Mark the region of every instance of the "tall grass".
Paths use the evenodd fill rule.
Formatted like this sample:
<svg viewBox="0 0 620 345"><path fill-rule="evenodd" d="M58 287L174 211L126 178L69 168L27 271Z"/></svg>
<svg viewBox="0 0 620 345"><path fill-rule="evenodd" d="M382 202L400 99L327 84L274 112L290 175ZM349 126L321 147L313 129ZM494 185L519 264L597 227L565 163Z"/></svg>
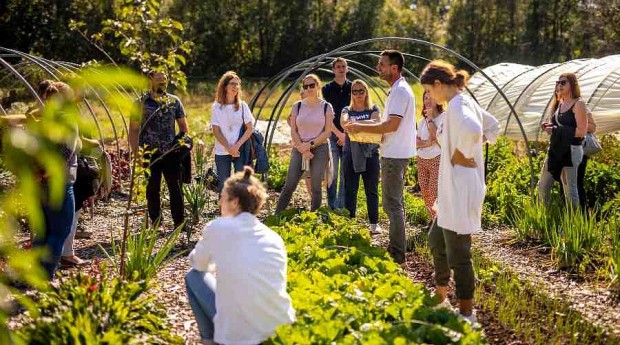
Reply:
<svg viewBox="0 0 620 345"><path fill-rule="evenodd" d="M541 243L551 248L552 258L557 266L561 268L582 273L589 267L600 261L605 253L608 234L605 230L608 225L604 222L598 222L599 216L597 211L586 213L574 210L570 207L560 209L554 202L548 207L536 201L529 200L523 209L517 211L512 218L513 230L516 239L520 241Z"/></svg>

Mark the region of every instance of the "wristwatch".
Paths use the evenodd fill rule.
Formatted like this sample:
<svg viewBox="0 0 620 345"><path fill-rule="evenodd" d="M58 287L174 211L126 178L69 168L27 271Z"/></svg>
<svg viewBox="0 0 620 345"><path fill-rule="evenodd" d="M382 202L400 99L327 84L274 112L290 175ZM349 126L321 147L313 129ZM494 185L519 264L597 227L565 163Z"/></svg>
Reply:
<svg viewBox="0 0 620 345"><path fill-rule="evenodd" d="M312 149L313 148L315 144L315 142L314 141L310 141L310 145Z"/></svg>

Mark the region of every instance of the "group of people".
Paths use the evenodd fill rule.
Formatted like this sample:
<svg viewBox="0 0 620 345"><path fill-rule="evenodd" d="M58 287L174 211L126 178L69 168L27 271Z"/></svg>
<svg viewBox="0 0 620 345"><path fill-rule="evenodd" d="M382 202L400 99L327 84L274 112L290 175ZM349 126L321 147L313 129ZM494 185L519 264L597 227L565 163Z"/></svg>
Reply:
<svg viewBox="0 0 620 345"><path fill-rule="evenodd" d="M450 277L453 270L460 315L472 323L476 320L473 309L475 279L471 258L471 235L481 230L481 216L485 190L483 142L494 142L499 132L499 122L464 92L469 74L442 60L431 61L420 74L420 81L424 89L422 119L416 124L416 105L414 93L402 73L405 60L403 54L395 50L385 50L380 55L377 68L380 77L391 86L383 110L373 103L369 86L362 80L349 81L347 61L339 57L333 61L334 80L323 87L316 74L304 75L301 85L301 100L292 104L289 121L293 146L285 184L277 203L276 215L286 209L300 180L305 177L311 197L311 210L317 210L322 204L323 181L328 179L327 198L331 209L345 207L355 218L360 177L364 183L371 235L382 232L378 220L380 183L383 207L389 219L389 253L397 263L406 263L406 243L403 198L406 171L410 159L417 155L418 178L423 198L432 220L429 232L429 246L433 257L437 298L440 307L451 307L447 297ZM230 70L219 81L211 114L211 125L215 138L215 162L219 179L221 217L208 223L190 256L191 270L186 276L187 294L204 344L258 344L271 336L278 325L295 322L295 313L286 290L287 256L283 240L257 218L267 198L265 188L245 162L241 148L251 135L254 118L242 95L241 78ZM174 151L175 141L188 132L184 109L178 97L166 92L167 80L165 73L149 72L150 91L138 100L143 116L130 122L129 143L134 154L143 148L150 168L147 189L148 216L156 224L162 217L160 195L162 174L168 186L172 218L175 228L184 224L181 163ZM566 199L574 206L585 203L580 186L587 161L581 148L582 137L596 128L579 94L579 87L574 74L566 73L559 78L549 121L541 126L551 137L551 145L539 184L541 200L546 201L554 178L563 182ZM75 136L60 147L67 171L64 198L60 208L43 203L46 232L38 241L49 248L50 254L43 264L51 278L64 251L71 258L72 236L75 232L77 204L73 192L77 166L76 154L82 141L75 127ZM51 82L40 85L42 99L53 97L73 98L70 88L64 83Z"/></svg>
<svg viewBox="0 0 620 345"><path fill-rule="evenodd" d="M311 211L321 207L323 180L333 180L328 189L328 203L331 208L345 207L354 218L360 177L363 181L367 201L370 230L373 234L381 231L378 225L379 183L382 191L383 207L389 218L389 253L397 263L405 263L406 244L403 199L405 173L410 159L418 154L419 179L426 205L433 218L429 239L435 267L436 294L440 307L449 307L447 296L450 273L453 269L460 316L475 323L473 310L474 274L471 258L471 235L480 230L485 186L482 147L484 141L494 141L499 131L499 122L463 92L468 75L445 61L435 60L426 66L420 77L424 90L423 118L416 127L415 95L403 75L404 55L397 50L385 50L380 55L377 67L380 77L391 85L384 110L373 104L369 86L362 80L347 81L347 61L338 57L332 64L335 80L323 87L318 75L310 74L301 78L301 100L292 104L289 122L293 146L285 184L274 212L279 215L289 204L293 193L302 178L306 177L311 198ZM295 314L286 290L286 252L281 238L256 218L266 198L265 189L253 175L252 169L234 164L244 140L241 126L251 126L253 117L241 98L241 79L233 72L228 72L219 80L217 101L212 108L212 125L216 140L216 163L221 180L231 175L220 187L221 217L207 224L202 237L190 255L192 269L186 276L187 293L204 344L225 343L258 343L268 338L278 325L294 322Z"/></svg>

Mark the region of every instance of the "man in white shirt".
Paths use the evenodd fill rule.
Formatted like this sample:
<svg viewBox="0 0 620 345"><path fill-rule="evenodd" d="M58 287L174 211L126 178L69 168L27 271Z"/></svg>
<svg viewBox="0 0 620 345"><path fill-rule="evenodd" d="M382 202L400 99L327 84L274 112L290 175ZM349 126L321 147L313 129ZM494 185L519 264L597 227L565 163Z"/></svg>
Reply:
<svg viewBox="0 0 620 345"><path fill-rule="evenodd" d="M377 68L380 77L389 83L391 87L386 103L381 122L377 124L348 123L345 127L345 131L352 133L362 132L383 134L383 140L380 148L381 156L381 174L383 207L389 218L390 226L388 251L397 263L405 263L406 242L404 209L403 202L404 178L409 159L416 155L416 146L415 101L412 89L402 75L402 70L404 63L404 57L401 52L394 50L386 50L381 53Z"/></svg>

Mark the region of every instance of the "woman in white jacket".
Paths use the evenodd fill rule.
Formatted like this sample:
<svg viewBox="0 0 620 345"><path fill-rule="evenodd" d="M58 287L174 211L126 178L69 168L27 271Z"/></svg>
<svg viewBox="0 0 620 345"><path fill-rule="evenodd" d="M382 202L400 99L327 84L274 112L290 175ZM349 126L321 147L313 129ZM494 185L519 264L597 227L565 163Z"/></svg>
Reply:
<svg viewBox="0 0 620 345"><path fill-rule="evenodd" d="M442 126L438 131L437 138L441 147L441 157L439 171L437 204L436 202L437 217L431 228L429 235L429 245L433 256L435 272L436 290L441 301L440 306L449 306L446 298L451 269L453 270L460 315L472 323L477 322L473 310L473 303L475 280L471 257L471 235L481 229L481 214L485 191L483 149L482 151L484 111L470 98L459 93L464 81L461 73L456 71L453 65L441 60L435 60L427 65L421 75L421 82L426 92L439 104L448 103Z"/></svg>
<svg viewBox="0 0 620 345"><path fill-rule="evenodd" d="M201 336L203 344L259 344L272 336L279 325L292 323L295 319L295 312L291 304L291 300L286 290L287 258L285 246L281 237L258 220L255 215L259 213L267 197L264 187L253 175L253 170L247 165L244 170L227 179L221 194L220 203L222 217L212 221L206 225L203 235L190 255L190 261L192 268L186 276L186 284L188 299L195 316Z"/></svg>

